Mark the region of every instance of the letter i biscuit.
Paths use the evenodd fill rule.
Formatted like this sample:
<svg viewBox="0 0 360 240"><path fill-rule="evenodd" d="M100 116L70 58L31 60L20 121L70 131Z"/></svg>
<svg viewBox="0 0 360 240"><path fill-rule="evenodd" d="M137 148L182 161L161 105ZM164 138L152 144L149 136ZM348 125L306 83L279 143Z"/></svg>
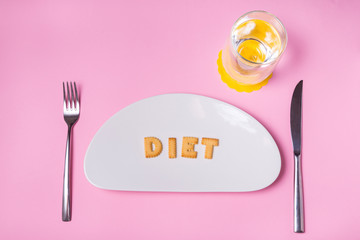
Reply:
<svg viewBox="0 0 360 240"><path fill-rule="evenodd" d="M176 158L176 138L169 138L168 146L169 150L169 158Z"/></svg>

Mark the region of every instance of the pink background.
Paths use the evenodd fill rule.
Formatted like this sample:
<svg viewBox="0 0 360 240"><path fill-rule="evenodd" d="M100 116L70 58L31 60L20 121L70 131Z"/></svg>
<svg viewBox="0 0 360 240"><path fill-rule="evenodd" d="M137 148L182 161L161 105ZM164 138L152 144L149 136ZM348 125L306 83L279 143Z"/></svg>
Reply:
<svg viewBox="0 0 360 240"><path fill-rule="evenodd" d="M360 158L359 154L360 112L360 60L359 1L349 1L222 0L202 1L185 0L177 1L78 1L12 1L0 0L0 134L0 239L208 239L287 239L342 239L353 240L360 239ZM281 151L283 168L277 182L264 190L248 193L152 193L107 191L95 188L86 180L83 169L84 156L91 139L102 124L117 111L138 100L160 94L182 92L209 96L232 104L246 111L262 122L276 140ZM240 93L230 89L221 81L217 71L216 60L234 21L245 12L257 9L267 10L280 18L288 31L288 47L269 84L258 92ZM290 102L293 89L300 79L304 79L303 116L303 165L305 200L306 234L293 234L293 163L289 121ZM73 220L68 223L61 222L61 203L66 127L62 114L62 81L77 81L81 91L82 108L80 120L74 129L73 156Z"/></svg>

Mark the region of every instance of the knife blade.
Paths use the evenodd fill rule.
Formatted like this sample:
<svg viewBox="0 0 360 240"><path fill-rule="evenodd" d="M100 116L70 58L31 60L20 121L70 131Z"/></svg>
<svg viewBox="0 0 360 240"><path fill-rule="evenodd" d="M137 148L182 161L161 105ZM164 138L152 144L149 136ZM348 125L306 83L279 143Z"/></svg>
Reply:
<svg viewBox="0 0 360 240"><path fill-rule="evenodd" d="M300 155L301 149L301 127L302 111L301 113L302 107L302 94L303 80L301 80L296 86L292 97L291 108L290 120L291 124L291 131L293 144L294 154L296 155Z"/></svg>
<svg viewBox="0 0 360 240"><path fill-rule="evenodd" d="M290 118L291 132L293 145L294 155L294 210L294 233L304 233L304 221L303 198L302 173L301 166L301 140L302 118L302 99L303 79L297 85L294 90L291 103Z"/></svg>

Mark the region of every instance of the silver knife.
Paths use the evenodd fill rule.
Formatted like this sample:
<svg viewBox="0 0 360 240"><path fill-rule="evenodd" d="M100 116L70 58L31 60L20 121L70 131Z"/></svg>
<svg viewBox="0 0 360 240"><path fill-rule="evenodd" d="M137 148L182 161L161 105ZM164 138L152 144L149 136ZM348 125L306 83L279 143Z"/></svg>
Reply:
<svg viewBox="0 0 360 240"><path fill-rule="evenodd" d="M303 197L302 175L301 164L301 139L302 117L302 97L303 79L296 86L292 97L290 117L291 129L292 140L293 144L295 165L294 180L294 233L304 233L304 220Z"/></svg>

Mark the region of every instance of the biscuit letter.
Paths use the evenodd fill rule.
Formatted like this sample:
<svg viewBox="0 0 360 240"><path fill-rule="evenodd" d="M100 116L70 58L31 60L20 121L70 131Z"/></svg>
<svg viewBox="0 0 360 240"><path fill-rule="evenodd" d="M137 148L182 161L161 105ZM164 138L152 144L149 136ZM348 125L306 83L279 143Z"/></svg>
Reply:
<svg viewBox="0 0 360 240"><path fill-rule="evenodd" d="M214 146L218 146L219 145L219 141L218 139L208 138L202 138L202 140L201 144L206 146L205 151L205 158L208 159L212 159L213 155L213 152Z"/></svg>
<svg viewBox="0 0 360 240"><path fill-rule="evenodd" d="M169 158L176 158L176 138L169 138L168 146L169 148Z"/></svg>
<svg viewBox="0 0 360 240"><path fill-rule="evenodd" d="M182 148L182 157L191 158L195 158L197 157L197 153L194 149L194 145L197 144L198 144L198 138L194 137L183 137Z"/></svg>
<svg viewBox="0 0 360 240"><path fill-rule="evenodd" d="M157 157L162 151L162 144L160 140L158 138L154 137L145 137L144 140L145 156L146 158L150 158Z"/></svg>

